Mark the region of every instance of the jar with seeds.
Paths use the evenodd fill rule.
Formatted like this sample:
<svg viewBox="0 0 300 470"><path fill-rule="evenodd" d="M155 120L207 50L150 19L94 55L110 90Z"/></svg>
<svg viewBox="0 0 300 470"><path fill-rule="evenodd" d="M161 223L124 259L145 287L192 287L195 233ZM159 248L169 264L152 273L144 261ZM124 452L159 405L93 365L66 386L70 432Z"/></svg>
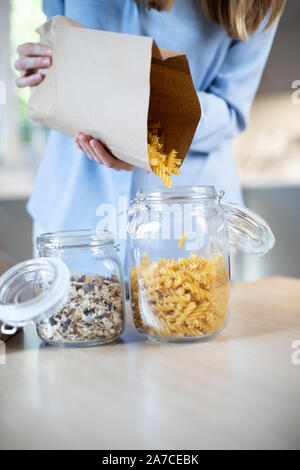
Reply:
<svg viewBox="0 0 300 470"><path fill-rule="evenodd" d="M110 342L116 340L123 332L125 325L125 304L124 285L121 271L121 267L113 234L105 231L96 231L83 230L42 234L36 240L39 256L44 257L59 258L67 267L70 274L70 286L66 301L63 306L48 318L40 322L37 326L37 330L39 337L48 343L66 346L91 346Z"/></svg>
<svg viewBox="0 0 300 470"><path fill-rule="evenodd" d="M121 335L125 327L125 292L120 263L113 235L109 232L84 230L43 234L37 240L39 258L26 261L12 267L0 277L0 307L1 333L12 334L19 328L33 322L41 339L50 344L62 346L93 346L114 341Z"/></svg>

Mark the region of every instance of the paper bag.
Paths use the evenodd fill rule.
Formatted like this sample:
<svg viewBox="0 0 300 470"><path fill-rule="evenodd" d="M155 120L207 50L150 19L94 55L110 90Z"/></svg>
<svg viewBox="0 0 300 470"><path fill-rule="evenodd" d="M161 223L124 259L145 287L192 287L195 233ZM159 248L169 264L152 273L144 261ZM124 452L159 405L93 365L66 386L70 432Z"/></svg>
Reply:
<svg viewBox="0 0 300 470"><path fill-rule="evenodd" d="M147 147L147 131L148 121L161 122L161 130L165 135L165 151L177 150L179 157L183 160L189 149L201 115L200 104L192 80L186 55L158 48L152 38L86 29L82 25L62 16L56 16L38 29L42 43L53 46L53 64L48 70L44 81L33 89L29 104L29 117L45 126L56 129L72 137L80 131L102 142L114 156L126 162L150 171Z"/></svg>

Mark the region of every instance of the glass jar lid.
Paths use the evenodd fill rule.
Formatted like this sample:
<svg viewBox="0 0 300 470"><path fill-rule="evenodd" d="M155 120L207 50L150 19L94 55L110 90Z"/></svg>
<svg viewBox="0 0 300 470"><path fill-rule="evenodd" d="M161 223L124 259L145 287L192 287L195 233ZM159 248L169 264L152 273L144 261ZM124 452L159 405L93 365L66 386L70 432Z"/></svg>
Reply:
<svg viewBox="0 0 300 470"><path fill-rule="evenodd" d="M271 250L275 243L275 238L269 226L263 218L251 210L234 203L221 202L221 206L224 211L229 234L230 244L241 251L247 254L255 254L261 256L263 256Z"/></svg>
<svg viewBox="0 0 300 470"><path fill-rule="evenodd" d="M0 278L0 319L3 323L1 330L3 334L13 334L19 326L23 326L32 320L37 322L50 317L56 311L63 307L67 299L70 287L70 273L67 267L61 260L53 258L38 258L23 262L13 267L4 273ZM7 325L14 327L8 330Z"/></svg>

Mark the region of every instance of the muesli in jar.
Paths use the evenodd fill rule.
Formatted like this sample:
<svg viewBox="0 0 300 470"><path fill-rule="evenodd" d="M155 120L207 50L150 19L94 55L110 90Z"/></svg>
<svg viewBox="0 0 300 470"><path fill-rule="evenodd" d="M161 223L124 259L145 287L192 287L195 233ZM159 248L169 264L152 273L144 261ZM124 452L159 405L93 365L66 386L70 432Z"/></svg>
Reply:
<svg viewBox="0 0 300 470"><path fill-rule="evenodd" d="M121 334L124 327L121 285L116 275L111 275L110 277L98 276L92 276L85 275L71 277L71 287L67 301L64 307L48 319L40 323L37 328L38 333L40 337L48 342L59 343L92 343L96 341L107 342L112 340Z"/></svg>

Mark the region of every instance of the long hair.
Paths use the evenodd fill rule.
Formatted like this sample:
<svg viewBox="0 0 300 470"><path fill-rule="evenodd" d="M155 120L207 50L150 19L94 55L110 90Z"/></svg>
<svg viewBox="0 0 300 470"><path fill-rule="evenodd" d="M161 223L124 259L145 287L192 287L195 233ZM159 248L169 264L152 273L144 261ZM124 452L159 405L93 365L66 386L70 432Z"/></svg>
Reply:
<svg viewBox="0 0 300 470"><path fill-rule="evenodd" d="M204 12L208 19L213 23L223 26L229 36L238 39L243 40L255 32L266 18L266 23L265 28L270 27L277 19L280 15L287 0L198 0L201 5ZM159 11L166 11L172 8L175 0L139 0L145 7L149 9L153 8Z"/></svg>

